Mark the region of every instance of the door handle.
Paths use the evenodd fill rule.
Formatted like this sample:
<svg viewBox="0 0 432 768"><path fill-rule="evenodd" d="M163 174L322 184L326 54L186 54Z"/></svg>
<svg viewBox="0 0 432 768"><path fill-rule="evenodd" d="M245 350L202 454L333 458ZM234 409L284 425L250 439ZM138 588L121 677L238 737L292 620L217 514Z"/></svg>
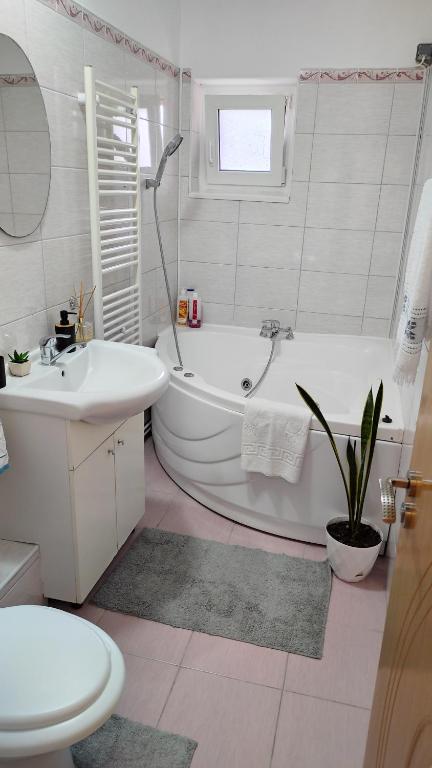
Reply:
<svg viewBox="0 0 432 768"><path fill-rule="evenodd" d="M379 479L383 520L384 523L391 524L396 522L395 488L407 489L407 500L402 504L401 515L401 521L405 528L415 528L416 514L415 496L421 489L432 489L432 481L423 479L421 473L411 470L407 474L407 478L395 478Z"/></svg>

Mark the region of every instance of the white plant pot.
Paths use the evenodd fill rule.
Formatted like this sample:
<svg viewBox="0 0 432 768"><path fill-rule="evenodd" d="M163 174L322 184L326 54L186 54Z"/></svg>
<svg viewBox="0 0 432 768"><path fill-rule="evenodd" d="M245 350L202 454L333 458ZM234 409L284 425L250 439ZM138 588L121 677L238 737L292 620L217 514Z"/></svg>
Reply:
<svg viewBox="0 0 432 768"><path fill-rule="evenodd" d="M372 569L378 556L383 540L383 535L381 530L372 522L364 518L362 522L374 529L380 535L380 543L374 546L363 548L349 546L338 541L331 536L328 531L328 525L334 523L348 520L348 516L338 516L328 521L326 528L327 551L328 559L333 571L339 579L349 582L355 582L360 581L366 577Z"/></svg>
<svg viewBox="0 0 432 768"><path fill-rule="evenodd" d="M23 363L9 362L9 370L11 375L20 377L25 376L29 374L31 369L31 360Z"/></svg>

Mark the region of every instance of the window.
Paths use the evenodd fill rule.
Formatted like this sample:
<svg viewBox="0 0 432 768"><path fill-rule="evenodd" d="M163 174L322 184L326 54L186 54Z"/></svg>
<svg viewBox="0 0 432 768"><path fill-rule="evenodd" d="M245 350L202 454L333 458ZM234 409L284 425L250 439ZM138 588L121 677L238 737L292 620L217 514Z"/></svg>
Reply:
<svg viewBox="0 0 432 768"><path fill-rule="evenodd" d="M294 85L287 83L251 82L203 81L196 85L195 111L191 116L192 138L200 147L191 148L190 196L254 200L269 200L288 201L291 177ZM193 157L198 157L198 170L193 165Z"/></svg>

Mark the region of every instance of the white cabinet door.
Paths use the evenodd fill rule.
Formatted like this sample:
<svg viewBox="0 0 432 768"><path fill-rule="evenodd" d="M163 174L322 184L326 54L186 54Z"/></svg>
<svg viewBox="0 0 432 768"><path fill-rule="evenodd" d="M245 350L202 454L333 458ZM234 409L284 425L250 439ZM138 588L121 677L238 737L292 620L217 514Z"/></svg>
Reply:
<svg viewBox="0 0 432 768"><path fill-rule="evenodd" d="M115 556L117 549L115 482L115 472L113 442L113 437L110 437L71 474L71 482L75 505L77 584L77 602L82 602Z"/></svg>
<svg viewBox="0 0 432 768"><path fill-rule="evenodd" d="M116 476L117 526L117 535L118 544L120 548L145 512L144 457L144 415L141 413L131 418L116 431L114 435Z"/></svg>

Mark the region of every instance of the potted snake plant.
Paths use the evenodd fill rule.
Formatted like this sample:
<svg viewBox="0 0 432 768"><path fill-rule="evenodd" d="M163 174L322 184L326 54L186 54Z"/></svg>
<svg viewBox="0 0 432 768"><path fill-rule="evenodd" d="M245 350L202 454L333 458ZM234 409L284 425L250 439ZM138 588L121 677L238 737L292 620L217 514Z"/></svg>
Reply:
<svg viewBox="0 0 432 768"><path fill-rule="evenodd" d="M347 472L344 468L333 435L327 422L318 405L308 393L300 386L296 385L300 395L326 432L340 471L346 497L348 515L338 515L327 522L326 528L327 550L329 562L334 572L340 579L352 582L359 581L366 577L373 567L378 556L383 539L382 531L373 523L363 517L365 499L375 447L383 397L383 384L381 380L375 399L371 388L368 394L364 408L361 425L360 451L357 456L357 442L348 437L346 450Z"/></svg>

